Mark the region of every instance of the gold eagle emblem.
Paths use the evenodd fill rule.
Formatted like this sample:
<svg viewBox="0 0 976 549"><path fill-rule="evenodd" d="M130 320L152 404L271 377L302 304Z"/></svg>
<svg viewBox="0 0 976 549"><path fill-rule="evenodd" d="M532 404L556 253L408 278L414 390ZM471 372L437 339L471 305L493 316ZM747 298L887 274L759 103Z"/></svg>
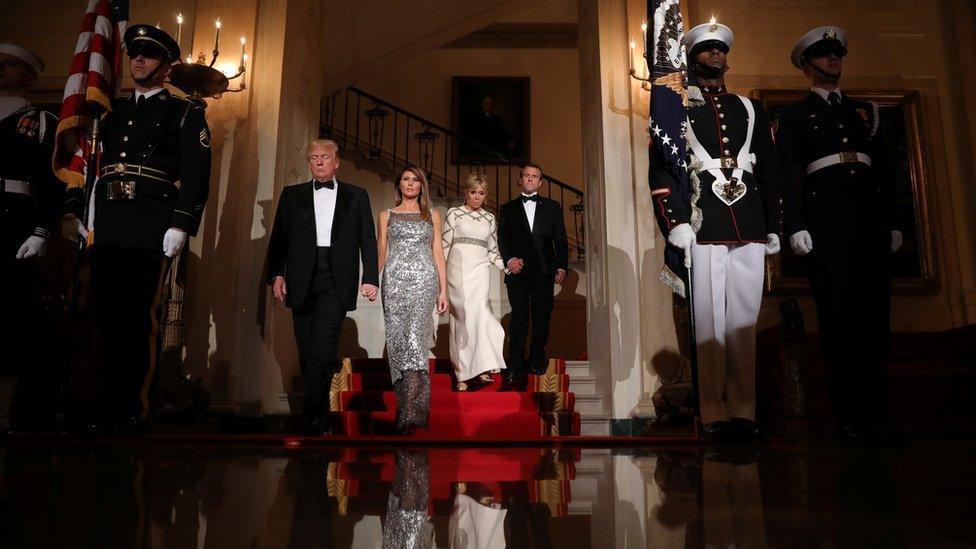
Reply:
<svg viewBox="0 0 976 549"><path fill-rule="evenodd" d="M681 97L683 106L688 107L688 93L686 88L684 85L684 76L679 72L673 72L669 74L653 80L652 84L656 86L665 86L673 91Z"/></svg>

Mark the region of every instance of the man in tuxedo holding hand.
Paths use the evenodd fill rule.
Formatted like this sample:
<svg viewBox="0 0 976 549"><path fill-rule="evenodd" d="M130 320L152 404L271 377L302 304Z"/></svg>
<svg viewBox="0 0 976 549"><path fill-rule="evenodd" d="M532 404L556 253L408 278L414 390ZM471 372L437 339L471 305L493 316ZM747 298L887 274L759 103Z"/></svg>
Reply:
<svg viewBox="0 0 976 549"><path fill-rule="evenodd" d="M339 167L338 146L334 141L319 139L310 142L307 150L308 166L313 175L312 181L284 188L279 201L270 239L268 257L268 284L272 286L274 297L292 309L296 341L306 394L302 420L307 434L326 434L329 430L329 385L336 370L339 334L347 312L357 309L357 292L372 302L378 294L377 249L372 212L367 192L362 188L337 180L335 174ZM360 280L360 260L363 268Z"/></svg>
<svg viewBox="0 0 976 549"><path fill-rule="evenodd" d="M561 203L539 196L538 191L543 182L543 169L535 163L526 163L521 170L520 183L523 190L520 196L502 206L499 213L498 240L499 250L509 271L505 278L512 314L509 326L510 335L507 384L518 384L525 375L525 359L524 350L531 316L532 336L527 367L536 375L545 374L547 367L546 345L553 303L554 285L562 282L568 270L568 248Z"/></svg>

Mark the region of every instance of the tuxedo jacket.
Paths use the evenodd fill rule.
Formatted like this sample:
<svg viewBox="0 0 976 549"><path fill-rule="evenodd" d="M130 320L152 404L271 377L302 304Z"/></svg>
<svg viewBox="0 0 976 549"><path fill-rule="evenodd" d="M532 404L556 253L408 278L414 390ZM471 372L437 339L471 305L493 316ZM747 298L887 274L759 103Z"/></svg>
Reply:
<svg viewBox="0 0 976 549"><path fill-rule="evenodd" d="M553 276L558 268L568 272L568 248L562 206L556 201L541 196L537 205L533 225L530 229L521 196L500 207L498 222L498 246L506 267L511 258L522 258L525 263L525 271L534 265L542 275ZM506 283L523 275L507 274Z"/></svg>
<svg viewBox="0 0 976 549"><path fill-rule="evenodd" d="M317 243L312 181L305 183L284 188L280 197L269 243L267 284L272 284L275 276L284 276L287 287L286 306L297 307L304 303L312 283L317 254ZM359 187L338 180L335 211L331 231L331 268L337 294L341 306L348 311L356 310L360 280L360 261L363 267L361 283L378 285L377 262L377 245L371 208L367 192Z"/></svg>

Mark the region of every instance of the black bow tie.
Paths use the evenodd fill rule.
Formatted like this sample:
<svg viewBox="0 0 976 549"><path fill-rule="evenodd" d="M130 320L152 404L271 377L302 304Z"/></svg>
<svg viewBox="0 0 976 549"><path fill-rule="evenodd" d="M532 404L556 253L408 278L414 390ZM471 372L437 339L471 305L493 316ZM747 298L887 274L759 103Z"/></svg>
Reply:
<svg viewBox="0 0 976 549"><path fill-rule="evenodd" d="M331 180L324 182L320 182L316 180L313 180L313 189L318 190L322 188L326 188L330 190L335 189L335 184L333 180Z"/></svg>
<svg viewBox="0 0 976 549"><path fill-rule="evenodd" d="M534 202L539 203L541 199L538 195L528 196L523 195L521 198L523 204L529 201L533 201Z"/></svg>

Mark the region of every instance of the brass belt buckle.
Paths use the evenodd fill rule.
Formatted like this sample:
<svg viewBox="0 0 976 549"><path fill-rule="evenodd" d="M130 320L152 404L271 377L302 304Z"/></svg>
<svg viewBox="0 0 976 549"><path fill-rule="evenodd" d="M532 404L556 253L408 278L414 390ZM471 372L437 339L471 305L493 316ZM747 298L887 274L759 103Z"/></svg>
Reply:
<svg viewBox="0 0 976 549"><path fill-rule="evenodd" d="M737 159L733 157L721 157L721 164L723 169L732 169L737 168Z"/></svg>
<svg viewBox="0 0 976 549"><path fill-rule="evenodd" d="M841 162L848 163L857 162L858 160L857 153L852 151L846 151L839 153Z"/></svg>

